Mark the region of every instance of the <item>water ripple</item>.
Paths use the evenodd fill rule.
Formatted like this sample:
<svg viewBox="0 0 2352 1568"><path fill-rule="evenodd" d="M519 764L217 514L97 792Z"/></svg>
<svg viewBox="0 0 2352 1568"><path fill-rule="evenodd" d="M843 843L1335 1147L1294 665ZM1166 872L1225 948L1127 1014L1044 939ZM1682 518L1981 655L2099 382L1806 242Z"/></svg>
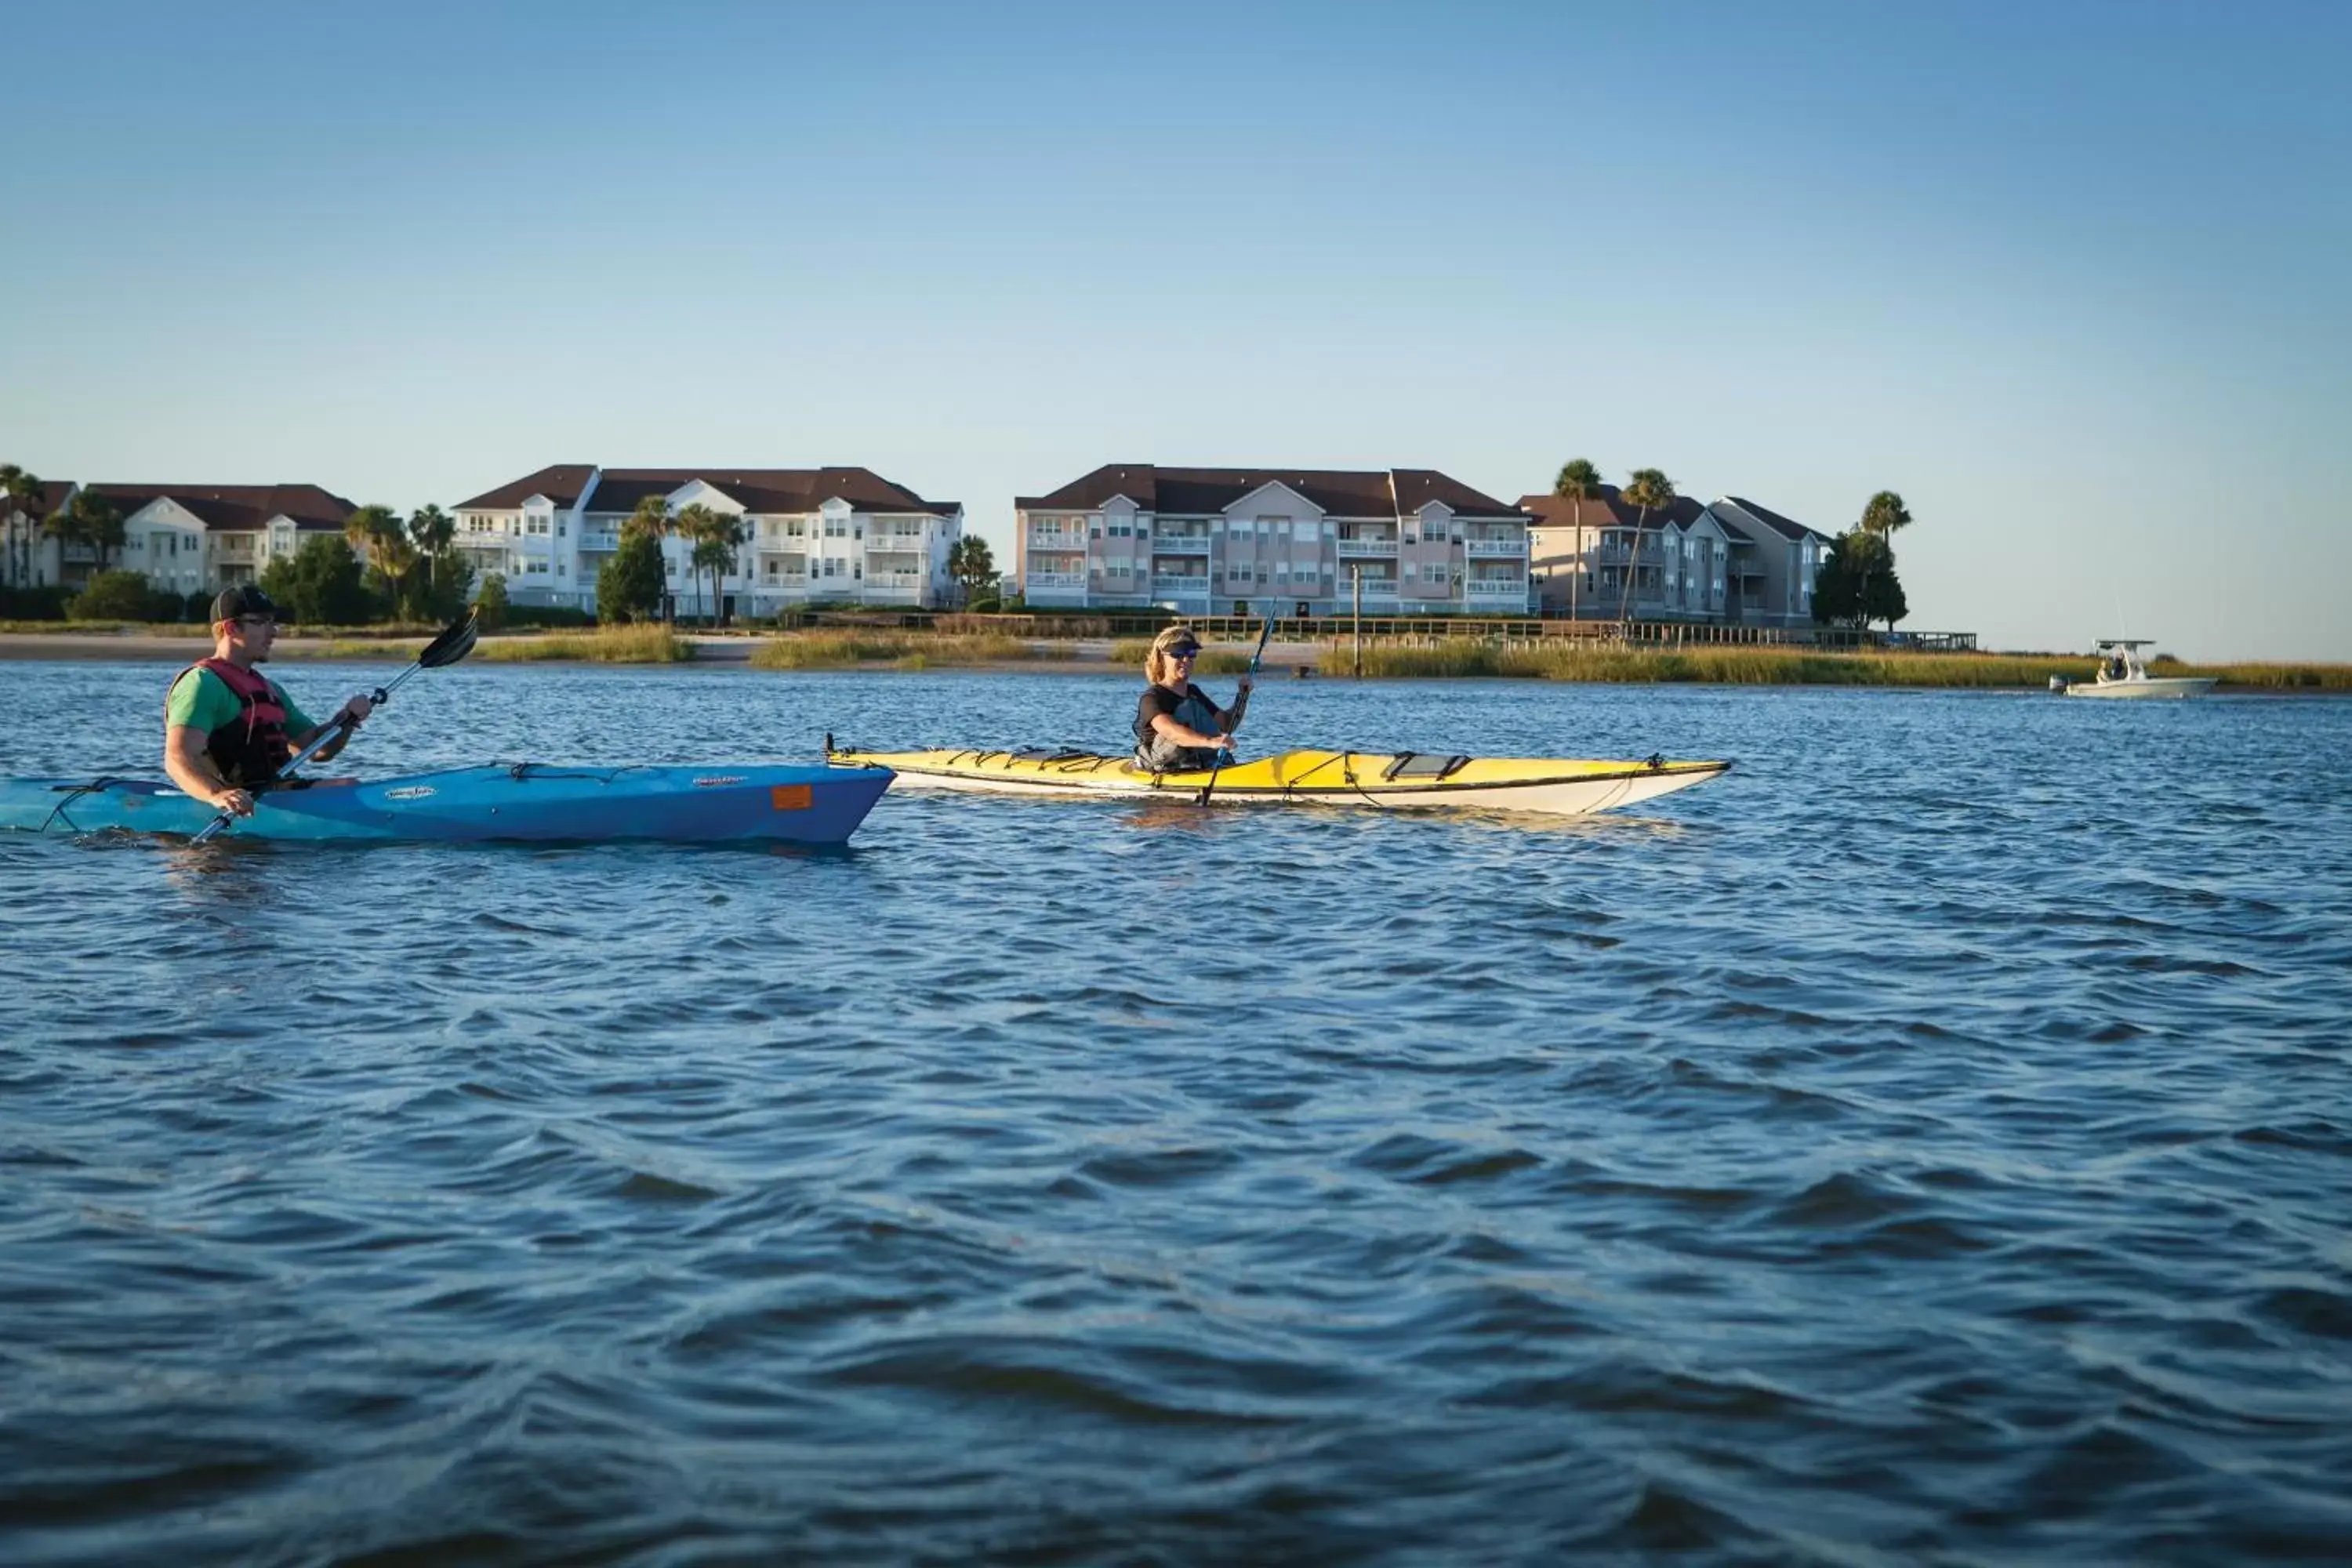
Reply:
<svg viewBox="0 0 2352 1568"><path fill-rule="evenodd" d="M1734 775L1638 816L1560 825L886 797L849 850L828 856L417 847L203 855L134 838L0 843L0 931L13 1022L0 1068L0 1559L14 1563L1055 1561L2210 1561L2352 1553L2352 795L2306 760L2352 750L2352 703L2215 700L2141 712L1989 694L1327 684L1265 693L1256 742L1739 758ZM795 758L827 730L872 744L1094 734L1128 697L1117 679L459 668L410 687L367 749L422 766L531 753L614 763L627 745ZM143 768L152 736L89 752L169 671L19 664L7 695L62 721L1 726L12 773ZM381 674L294 669L298 690Z"/></svg>

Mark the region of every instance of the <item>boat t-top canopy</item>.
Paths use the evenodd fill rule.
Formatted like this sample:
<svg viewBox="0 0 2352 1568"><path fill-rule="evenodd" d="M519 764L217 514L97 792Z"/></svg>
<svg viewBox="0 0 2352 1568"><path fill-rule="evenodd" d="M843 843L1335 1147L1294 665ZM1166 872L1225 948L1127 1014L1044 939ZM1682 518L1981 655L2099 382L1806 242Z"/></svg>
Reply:
<svg viewBox="0 0 2352 1568"><path fill-rule="evenodd" d="M2096 640L2095 647L2102 648L2114 648L2131 649L2147 646L2153 646L2155 639L2102 638Z"/></svg>

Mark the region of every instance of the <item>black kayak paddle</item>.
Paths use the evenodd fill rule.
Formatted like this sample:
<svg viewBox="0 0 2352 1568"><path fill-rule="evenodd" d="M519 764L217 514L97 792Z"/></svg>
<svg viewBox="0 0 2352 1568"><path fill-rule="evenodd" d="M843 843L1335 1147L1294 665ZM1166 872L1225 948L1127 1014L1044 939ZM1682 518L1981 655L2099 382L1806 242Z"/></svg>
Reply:
<svg viewBox="0 0 2352 1568"><path fill-rule="evenodd" d="M1265 619L1246 673L1254 685L1274 623L1274 618L1270 614ZM1225 759L1230 753L1229 747L1220 747L1210 778L1198 798L1197 804L1204 807L1208 805Z"/></svg>

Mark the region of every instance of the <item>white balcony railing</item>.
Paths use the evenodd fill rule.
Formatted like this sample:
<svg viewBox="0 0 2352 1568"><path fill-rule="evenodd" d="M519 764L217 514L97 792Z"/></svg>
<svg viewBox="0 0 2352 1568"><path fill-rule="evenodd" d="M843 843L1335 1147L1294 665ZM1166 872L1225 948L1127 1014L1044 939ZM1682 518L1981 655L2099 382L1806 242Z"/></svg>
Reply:
<svg viewBox="0 0 2352 1568"><path fill-rule="evenodd" d="M1082 532L1055 530L1040 530L1033 529L1028 535L1028 544L1032 549L1083 551L1087 544L1087 536Z"/></svg>
<svg viewBox="0 0 2352 1568"><path fill-rule="evenodd" d="M1360 579L1360 586L1363 596L1368 599L1381 598L1396 598L1398 585L1395 578L1367 578ZM1349 592L1354 592L1354 584L1350 584Z"/></svg>
<svg viewBox="0 0 2352 1568"><path fill-rule="evenodd" d="M1493 598L1514 597L1524 600L1529 584L1523 579L1503 580L1469 579L1464 584L1467 596L1475 598Z"/></svg>
<svg viewBox="0 0 2352 1568"><path fill-rule="evenodd" d="M580 535L579 549L583 552L616 552L619 545L619 533L610 531L587 531Z"/></svg>
<svg viewBox="0 0 2352 1568"><path fill-rule="evenodd" d="M1029 572L1024 580L1027 586L1049 588L1084 588L1087 580L1086 573L1055 573Z"/></svg>
<svg viewBox="0 0 2352 1568"><path fill-rule="evenodd" d="M1337 542L1338 551L1340 555L1362 555L1393 557L1397 554L1398 542L1393 539L1340 537Z"/></svg>
<svg viewBox="0 0 2352 1568"><path fill-rule="evenodd" d="M1205 595L1209 592L1210 581L1208 575L1182 576L1154 574L1152 580L1152 591L1156 594L1177 595Z"/></svg>
<svg viewBox="0 0 2352 1568"><path fill-rule="evenodd" d="M1473 558L1519 558L1528 553L1524 539L1501 540L1472 539L1465 542L1466 555Z"/></svg>

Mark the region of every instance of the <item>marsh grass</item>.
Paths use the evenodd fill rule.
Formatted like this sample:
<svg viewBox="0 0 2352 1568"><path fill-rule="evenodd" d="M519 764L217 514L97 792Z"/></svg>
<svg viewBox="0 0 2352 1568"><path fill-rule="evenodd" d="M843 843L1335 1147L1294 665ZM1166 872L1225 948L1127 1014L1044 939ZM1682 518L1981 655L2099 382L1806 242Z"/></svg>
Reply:
<svg viewBox="0 0 2352 1568"><path fill-rule="evenodd" d="M1845 653L1753 647L1657 650L1459 640L1431 647L1366 647L1362 670L1368 678L1511 678L1595 682L1882 686L1956 689L2045 689L2052 675L2088 680L2093 662L2087 656ZM2251 665L2193 667L2162 658L2150 666L2152 674L2216 674L2226 688L2352 690L2352 666ZM1354 651L1345 643L1325 649L1316 666L1322 674L1346 676L1354 670Z"/></svg>
<svg viewBox="0 0 2352 1568"><path fill-rule="evenodd" d="M636 624L597 628L590 631L483 639L478 646L478 656L495 662L520 662L561 660L624 664L682 663L693 658L692 647L666 625Z"/></svg>
<svg viewBox="0 0 2352 1568"><path fill-rule="evenodd" d="M841 668L880 663L908 669L1017 661L1034 657L1024 640L1003 635L949 635L876 631L788 633L765 639L751 652L751 663L756 668L773 669Z"/></svg>

